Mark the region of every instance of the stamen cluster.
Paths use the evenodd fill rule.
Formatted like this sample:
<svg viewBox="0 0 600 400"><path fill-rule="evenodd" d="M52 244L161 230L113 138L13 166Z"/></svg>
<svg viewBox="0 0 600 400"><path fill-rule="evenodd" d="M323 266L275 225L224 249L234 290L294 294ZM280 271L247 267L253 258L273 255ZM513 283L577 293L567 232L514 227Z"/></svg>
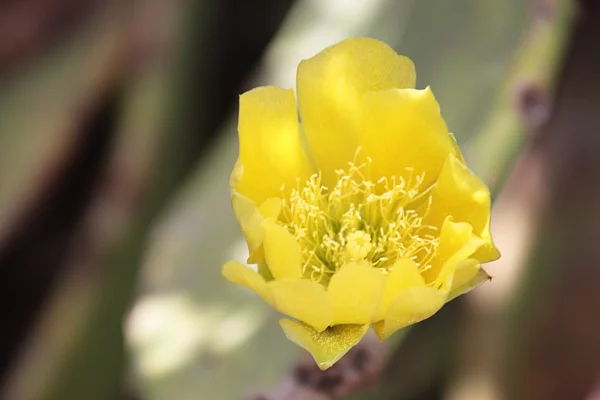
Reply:
<svg viewBox="0 0 600 400"><path fill-rule="evenodd" d="M369 167L371 160L363 164L349 162L347 170L336 170L337 180L332 189L324 185L320 174L314 174L307 181L288 192L282 187L284 203L281 223L298 241L303 260L302 270L305 277L326 285L333 274L348 262L366 262L385 273L389 272L398 258L408 258L414 260L422 271L429 267L439 241L434 227L424 224L423 219L431 203L430 188L423 188L424 175L415 175L409 169L404 176L384 177L374 181L370 178Z"/></svg>

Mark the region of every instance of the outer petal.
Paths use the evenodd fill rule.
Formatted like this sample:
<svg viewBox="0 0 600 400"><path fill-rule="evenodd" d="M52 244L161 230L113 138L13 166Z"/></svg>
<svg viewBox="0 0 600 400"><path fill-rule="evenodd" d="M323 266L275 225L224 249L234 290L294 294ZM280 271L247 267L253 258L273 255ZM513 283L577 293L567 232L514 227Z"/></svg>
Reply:
<svg viewBox="0 0 600 400"><path fill-rule="evenodd" d="M485 244L484 240L473 234L473 230L470 224L463 222L453 222L451 217L447 217L442 226L440 234L440 242L431 268L423 272L423 274L427 282L433 282L435 287L448 286L451 288L447 281L453 278L457 267L460 263L469 258L479 249Z"/></svg>
<svg viewBox="0 0 600 400"><path fill-rule="evenodd" d="M458 262L455 268L452 281L451 291L461 287L474 279L477 275L481 269L480 263L476 259L472 258L469 258Z"/></svg>
<svg viewBox="0 0 600 400"><path fill-rule="evenodd" d="M266 284L274 306L280 312L302 321L311 326L315 329L320 332L326 329L330 324L332 313L332 307L330 299L325 289L322 285L308 280L292 279L286 279L282 280L275 280Z"/></svg>
<svg viewBox="0 0 600 400"><path fill-rule="evenodd" d="M397 88L414 87L416 76L414 65L410 59L397 54L387 45L374 39L362 38L354 38L345 40L324 50L315 56L300 63L297 72L297 90L301 116L312 155L318 167L322 170L325 181L329 183L335 178L334 169L347 167L347 162L353 159L358 143L361 97L365 92Z"/></svg>
<svg viewBox="0 0 600 400"><path fill-rule="evenodd" d="M259 214L263 217L258 228L258 233L257 237L260 238L259 246L250 251L249 257L247 261L254 264L259 264L259 273L265 277L273 278L272 274L265 265L264 250L262 244L262 240L264 237L264 233L263 224L265 220L275 221L277 220L282 208L282 202L280 198L269 198L262 203L258 209Z"/></svg>
<svg viewBox="0 0 600 400"><path fill-rule="evenodd" d="M449 154L457 154L457 148L453 138L449 133L446 125L440 114L439 106L430 89L421 90L411 89L393 89L365 94L363 103L364 111L360 144L363 150L361 155L371 158L371 179L376 181L381 177L401 176L408 180L413 175L413 182L419 174L425 174L425 181L422 186L423 188L434 182Z"/></svg>
<svg viewBox="0 0 600 400"><path fill-rule="evenodd" d="M379 306L384 286L384 277L381 272L367 264L361 263L350 263L343 266L331 279L328 288L328 292L332 300L333 310L333 314L331 325L346 324L369 324L372 320Z"/></svg>
<svg viewBox="0 0 600 400"><path fill-rule="evenodd" d="M322 370L326 370L336 362L361 340L368 330L369 325L339 325L329 328L322 332L318 332L305 324L287 319L281 319L280 324L289 340L295 343L309 352Z"/></svg>
<svg viewBox="0 0 600 400"><path fill-rule="evenodd" d="M237 284L245 286L259 294L267 303L271 304L271 297L265 281L263 277L250 268L234 261L231 261L223 265L222 270L222 275L231 282Z"/></svg>
<svg viewBox="0 0 600 400"><path fill-rule="evenodd" d="M492 279L485 270L477 265L477 270L474 276L471 277L471 279L464 281L466 276L468 268L474 268L467 265L463 267L459 266L456 271L455 276L455 283L453 283L452 288L448 296L447 302L473 289L482 283L486 281ZM464 268L466 269L461 272L460 270ZM461 274L464 277L461 280ZM468 261L474 259L469 259ZM470 275L471 273L467 274Z"/></svg>
<svg viewBox="0 0 600 400"><path fill-rule="evenodd" d="M250 199L236 192L232 192L231 200L234 213L239 223L248 245L249 252L251 255L261 247L264 236L263 227L263 222L267 219L276 220L280 214L282 206L281 199L277 198L272 198L265 200L261 206L257 207L255 203ZM251 262L263 262L262 256L258 257L254 256L258 259Z"/></svg>
<svg viewBox="0 0 600 400"><path fill-rule="evenodd" d="M375 330L381 340L385 340L391 335L398 330L428 318L437 312L443 305L446 301L447 295L447 291L437 290L431 287L417 287L399 293L390 307L382 324L377 325Z"/></svg>
<svg viewBox="0 0 600 400"><path fill-rule="evenodd" d="M298 279L302 277L300 249L296 240L286 229L272 221L267 221L263 224L264 234L264 254L266 262L271 272L275 279L290 278L294 278Z"/></svg>
<svg viewBox="0 0 600 400"><path fill-rule="evenodd" d="M399 293L414 287L424 287L425 283L424 279L421 275L416 264L411 259L399 259L394 265L391 272L387 275L381 303L378 311L373 320L375 322L383 320L385 317L389 308L396 298Z"/></svg>
<svg viewBox="0 0 600 400"><path fill-rule="evenodd" d="M269 197L280 197L282 184L291 187L295 187L297 178L304 182L312 173L312 169L302 147L300 138L297 111L293 90L286 90L276 87L270 86L257 88L241 95L238 128L240 144L240 157L232 182L235 190L259 204Z"/></svg>
<svg viewBox="0 0 600 400"><path fill-rule="evenodd" d="M267 198L257 209L264 219L270 219L274 221L277 220L282 208L282 202L280 198Z"/></svg>
<svg viewBox="0 0 600 400"><path fill-rule="evenodd" d="M432 192L432 203L424 223L440 227L448 215L452 216L455 221L466 222L472 226L475 234L485 240L485 245L473 256L481 262L488 262L499 258L500 254L493 244L490 232L490 217L491 205L490 194L487 186L470 171L460 160L453 156L449 156L445 162L437 182Z"/></svg>

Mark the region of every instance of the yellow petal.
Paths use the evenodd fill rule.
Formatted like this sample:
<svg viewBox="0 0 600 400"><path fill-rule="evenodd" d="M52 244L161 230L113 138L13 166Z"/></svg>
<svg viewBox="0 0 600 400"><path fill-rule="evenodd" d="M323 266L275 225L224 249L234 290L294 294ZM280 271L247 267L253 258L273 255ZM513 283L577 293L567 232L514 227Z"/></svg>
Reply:
<svg viewBox="0 0 600 400"><path fill-rule="evenodd" d="M262 240L264 236L264 230L262 225L264 220L276 221L282 209L282 200L279 198L270 198L265 200L258 209L259 214L262 218L258 227L257 228L258 233L257 237L260 238L259 246L251 250L247 262L251 264L259 264L259 272L265 278L268 276L272 278L272 274L265 265L264 250L262 244Z"/></svg>
<svg viewBox="0 0 600 400"><path fill-rule="evenodd" d="M462 164L466 165L466 161L461 151L458 143L453 133L450 133L451 138L452 136L453 142L454 151L453 153L458 159Z"/></svg>
<svg viewBox="0 0 600 400"><path fill-rule="evenodd" d="M264 258L261 245L264 237L263 222L267 219L276 220L281 212L282 204L280 198L270 198L264 201L259 207L250 199L233 190L231 198L233 211L239 223L248 245L250 256L248 260L249 263L260 263L264 262Z"/></svg>
<svg viewBox="0 0 600 400"><path fill-rule="evenodd" d="M381 177L401 176L414 182L420 174L425 174L421 189L434 182L449 154L455 154L457 150L454 140L448 132L447 127L440 114L439 106L430 89L421 90L411 89L393 89L365 94L363 103L364 109L360 143L362 150L361 155L372 160L370 167L371 179L376 181Z"/></svg>
<svg viewBox="0 0 600 400"><path fill-rule="evenodd" d="M288 339L309 352L313 357L321 370L326 370L334 364L362 339L368 330L369 325L339 325L329 328L322 332L318 332L305 324L287 319L281 319L280 324Z"/></svg>
<svg viewBox="0 0 600 400"><path fill-rule="evenodd" d="M335 179L334 169L347 167L347 162L353 159L358 143L361 97L365 92L395 88L414 87L416 77L414 65L410 59L397 54L388 45L373 39L352 37L324 50L315 56L300 63L297 72L297 91L301 117L312 156L318 166L322 171L325 182L329 184Z"/></svg>
<svg viewBox="0 0 600 400"><path fill-rule="evenodd" d="M264 249L262 245L255 250L255 251L251 252L247 260L248 265L249 264L262 264L265 266L262 268L268 268L265 263L264 253ZM269 269L269 273L272 277L272 275Z"/></svg>
<svg viewBox="0 0 600 400"><path fill-rule="evenodd" d="M261 223L262 225L263 218L258 211L258 208L252 200L236 192L232 192L231 200L233 210L248 244L249 250L251 252L257 248L262 242L263 237Z"/></svg>
<svg viewBox="0 0 600 400"><path fill-rule="evenodd" d="M268 198L259 206L258 211L262 215L264 219L270 219L276 221L282 209L282 202L281 198Z"/></svg>
<svg viewBox="0 0 600 400"><path fill-rule="evenodd" d="M385 323L383 320L375 323L371 325L376 334L381 341L384 341L386 338L384 334L385 327Z"/></svg>
<svg viewBox="0 0 600 400"><path fill-rule="evenodd" d="M418 267L411 259L399 259L393 266L391 271L386 277L385 285L380 307L373 320L375 322L383 320L391 304L392 304L399 292L407 290L414 287L421 287L425 286L425 282L418 269Z"/></svg>
<svg viewBox="0 0 600 400"><path fill-rule="evenodd" d="M485 244L484 240L473 234L473 229L470 224L463 222L454 222L450 216L448 216L442 226L440 234L440 242L430 269L426 270L423 274L428 282L434 281L434 286L439 287L443 285L452 285L447 279L453 279L455 270L459 263L469 258L480 248Z"/></svg>
<svg viewBox="0 0 600 400"><path fill-rule="evenodd" d="M477 275L480 270L480 263L476 260L472 258L469 258L458 262L455 268L451 289L454 290L460 287L473 279Z"/></svg>
<svg viewBox="0 0 600 400"><path fill-rule="evenodd" d="M261 275L266 282L273 280L274 278L271 272L268 267L264 262L259 262L261 263L257 263L257 271L259 275ZM260 247L262 254L262 246L261 249Z"/></svg>
<svg viewBox="0 0 600 400"><path fill-rule="evenodd" d="M301 145L296 104L293 90L286 90L276 87L271 86L257 88L245 93L240 96L240 104L238 128L240 145L240 153L239 160L231 180L235 190L259 204L269 197L280 197L282 184L288 187L296 187L296 181L298 177L303 183L312 173L312 169Z"/></svg>
<svg viewBox="0 0 600 400"><path fill-rule="evenodd" d="M266 285L267 285L263 277L250 268L234 261L230 261L223 265L222 270L222 275L232 283L244 286L254 291L262 297L267 303L271 304L271 297Z"/></svg>
<svg viewBox="0 0 600 400"><path fill-rule="evenodd" d="M379 306L382 294L384 283L384 277L380 271L364 263L350 263L341 267L339 271L331 278L328 288L328 292L332 301L333 309L333 313L331 325L346 324L369 324L372 320Z"/></svg>
<svg viewBox="0 0 600 400"><path fill-rule="evenodd" d="M448 215L452 216L455 221L469 223L473 228L473 232L487 243L473 256L481 262L488 262L499 258L500 254L493 244L490 232L490 207L491 203L489 190L485 184L478 178L458 159L451 155L446 159L438 180L432 192L432 203L424 223L440 227Z"/></svg>
<svg viewBox="0 0 600 400"><path fill-rule="evenodd" d="M375 329L381 340L385 340L391 335L398 330L428 318L434 314L442 307L446 300L448 292L437 290L431 287L415 287L399 293L390 307L383 322L383 329Z"/></svg>
<svg viewBox="0 0 600 400"><path fill-rule="evenodd" d="M453 282L452 289L449 294L447 301L449 301L473 289L483 282L492 279L482 267L478 266L477 270L473 276L472 273L474 268L473 265L465 262L465 264L457 267L455 275L455 282ZM471 279L467 279L468 275L472 275ZM468 261L474 259L469 259ZM471 271L467 270L471 269Z"/></svg>
<svg viewBox="0 0 600 400"><path fill-rule="evenodd" d="M263 243L265 260L271 272L275 279L290 278L302 278L300 249L296 240L285 228L272 221L268 221L263 224L264 236Z"/></svg>
<svg viewBox="0 0 600 400"><path fill-rule="evenodd" d="M319 332L325 330L330 324L332 312L332 307L330 299L325 289L322 285L308 280L294 279L285 279L283 280L275 280L266 284L275 308L280 312L302 321L311 326Z"/></svg>

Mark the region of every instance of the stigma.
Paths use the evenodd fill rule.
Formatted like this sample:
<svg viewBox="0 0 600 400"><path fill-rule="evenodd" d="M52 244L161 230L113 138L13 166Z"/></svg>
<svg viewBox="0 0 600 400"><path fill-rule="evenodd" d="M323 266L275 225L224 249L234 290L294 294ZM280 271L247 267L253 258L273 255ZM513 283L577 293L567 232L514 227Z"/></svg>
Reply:
<svg viewBox="0 0 600 400"><path fill-rule="evenodd" d="M346 250L349 256L355 261L359 261L364 260L373 248L371 241L371 236L367 233L361 230L357 230L348 234L346 237Z"/></svg>

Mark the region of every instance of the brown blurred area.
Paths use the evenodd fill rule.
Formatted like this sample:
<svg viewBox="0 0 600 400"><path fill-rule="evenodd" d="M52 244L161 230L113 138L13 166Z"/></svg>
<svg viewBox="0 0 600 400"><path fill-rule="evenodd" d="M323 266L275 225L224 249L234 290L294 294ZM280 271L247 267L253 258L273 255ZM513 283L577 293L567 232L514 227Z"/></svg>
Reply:
<svg viewBox="0 0 600 400"><path fill-rule="evenodd" d="M425 1L320 2L315 0L134 0L128 1L0 0L0 399L230 399L252 392L271 400L302 393L304 399L494 399L593 400L598 398L600 381L600 206L600 2L555 0L508 1L504 3ZM328 45L328 39L370 33L415 59L421 87L430 83L474 170L498 193L493 226L504 259L489 268L496 278L405 333L388 347L387 366L381 376L368 376L368 391L315 390L321 376L296 380L296 349L281 337L275 318L247 297L220 283L219 263L234 250L238 232L228 208L227 177L235 157L235 113L238 95L257 83L276 81L278 67L292 62L294 43ZM147 332L169 327L171 333L149 344L135 342L139 324ZM190 341L189 357L167 369L176 349L164 345ZM248 334L226 344L220 329Z"/></svg>
<svg viewBox="0 0 600 400"><path fill-rule="evenodd" d="M12 66L16 66L25 61L29 57L33 57L38 53L51 46L53 41L60 40L61 36L70 34L98 9L99 1L88 1L84 2L69 0L58 0L54 1L40 0L4 0L0 6L2 10L0 17L0 69L4 74Z"/></svg>
<svg viewBox="0 0 600 400"><path fill-rule="evenodd" d="M116 386L125 385L122 364L122 317L129 304L146 228L181 181L209 148L219 126L235 103L247 74L254 67L292 2L256 1L252 5L242 1L88 1L10 0L0 3L0 89L3 93L0 146L24 152L12 169L5 150L0 233L0 379L10 398L112 398ZM127 98L146 95L166 97L178 106L169 106L165 100L142 113L126 109ZM56 381L46 383L46 377L27 377L20 383L19 366L44 375L56 367ZM99 316L83 309L82 315L62 316L63 312L78 314L77 307L68 307L68 302L86 302L90 309L99 308ZM81 344L78 337L60 337L81 334L82 330L103 336ZM113 263L117 257L129 258L121 271ZM50 385L35 391L27 385ZM129 399L128 389L122 389L120 396ZM185 25L186 34L179 33L179 25ZM97 299L85 297L92 290ZM28 367L29 354L35 359ZM259 17L249 22L248 15Z"/></svg>

